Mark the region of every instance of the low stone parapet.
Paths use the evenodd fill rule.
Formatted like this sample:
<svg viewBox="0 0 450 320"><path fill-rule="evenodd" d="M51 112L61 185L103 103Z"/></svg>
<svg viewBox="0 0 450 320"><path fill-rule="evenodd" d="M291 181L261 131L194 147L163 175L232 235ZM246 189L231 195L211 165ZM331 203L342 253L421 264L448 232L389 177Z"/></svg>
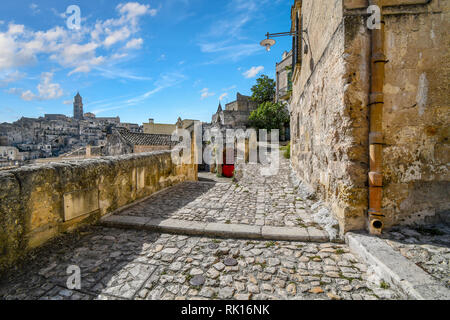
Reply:
<svg viewBox="0 0 450 320"><path fill-rule="evenodd" d="M158 191L182 182L197 180L197 165L177 165L172 162L170 151L158 151L149 153L137 154L78 161L71 161L26 167L0 172L0 270L12 264L30 249L39 246L63 232L70 231L83 224L95 223L100 218L108 213L146 197Z"/></svg>

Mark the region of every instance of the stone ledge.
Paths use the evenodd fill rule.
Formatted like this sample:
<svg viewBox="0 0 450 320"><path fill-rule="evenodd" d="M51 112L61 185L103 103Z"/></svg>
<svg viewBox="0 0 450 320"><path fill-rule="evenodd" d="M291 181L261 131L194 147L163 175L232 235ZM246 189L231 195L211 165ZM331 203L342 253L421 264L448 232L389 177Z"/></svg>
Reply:
<svg viewBox="0 0 450 320"><path fill-rule="evenodd" d="M261 237L261 226L256 226L241 224L228 224L212 223L208 223L205 229L205 235L225 237L232 238L239 238L260 239Z"/></svg>
<svg viewBox="0 0 450 320"><path fill-rule="evenodd" d="M108 227L144 229L157 232L190 235L195 235L226 238L283 241L324 242L331 241L324 231L314 228L277 227L265 226L257 226L241 224L233 224L207 223L192 221L172 219L157 219L129 216L123 216L113 215L101 219L100 224ZM311 234L308 230L311 229Z"/></svg>
<svg viewBox="0 0 450 320"><path fill-rule="evenodd" d="M360 257L364 263L373 266L375 271L379 277L403 290L410 298L421 300L450 300L450 291L436 280L412 262L391 247L383 240L377 237L356 233L350 232L346 234L346 240L352 253Z"/></svg>
<svg viewBox="0 0 450 320"><path fill-rule="evenodd" d="M177 220L173 219L151 219L145 224L145 229L154 230L161 232L170 233L178 233L192 235L197 235L202 234L206 226L206 223L198 223L190 221Z"/></svg>
<svg viewBox="0 0 450 320"><path fill-rule="evenodd" d="M149 222L149 218L130 216L109 216L101 219L101 223L106 226L111 227L112 227L134 228L139 229L145 229L145 225Z"/></svg>
<svg viewBox="0 0 450 320"><path fill-rule="evenodd" d="M280 227L262 226L262 238L268 240L279 240L302 241L310 241L310 238L308 234L307 229L303 228L285 227Z"/></svg>
<svg viewBox="0 0 450 320"><path fill-rule="evenodd" d="M327 233L325 231L312 227L308 227L307 230L310 240L310 241L315 242L325 242L329 241L329 237Z"/></svg>

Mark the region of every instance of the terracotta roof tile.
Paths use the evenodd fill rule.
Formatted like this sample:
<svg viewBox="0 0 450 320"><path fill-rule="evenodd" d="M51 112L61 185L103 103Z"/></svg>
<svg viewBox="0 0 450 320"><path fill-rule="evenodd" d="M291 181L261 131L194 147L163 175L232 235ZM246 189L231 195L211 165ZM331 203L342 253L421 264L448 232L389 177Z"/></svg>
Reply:
<svg viewBox="0 0 450 320"><path fill-rule="evenodd" d="M173 146L177 143L171 141L171 135L157 134L151 134L139 133L131 132L126 129L117 129L122 138L128 142L133 145L144 146Z"/></svg>

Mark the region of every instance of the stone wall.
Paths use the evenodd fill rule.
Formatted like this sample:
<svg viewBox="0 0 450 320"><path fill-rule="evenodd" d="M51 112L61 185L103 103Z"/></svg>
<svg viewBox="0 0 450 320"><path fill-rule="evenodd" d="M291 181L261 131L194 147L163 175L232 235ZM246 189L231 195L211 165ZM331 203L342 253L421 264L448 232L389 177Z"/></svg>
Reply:
<svg viewBox="0 0 450 320"><path fill-rule="evenodd" d="M0 270L13 263L30 249L39 246L63 232L72 230L82 224L93 223L106 214L162 189L186 181L197 180L196 165L174 165L169 151L156 152L103 158L76 162L54 163L46 165L24 167L0 173Z"/></svg>
<svg viewBox="0 0 450 320"><path fill-rule="evenodd" d="M176 129L176 125L168 124L145 123L144 123L143 125L144 129L144 133L149 134L164 134L171 135Z"/></svg>
<svg viewBox="0 0 450 320"><path fill-rule="evenodd" d="M343 17L342 1L335 1L332 6L327 0L302 1L303 27L308 29L310 46L308 54L302 54L301 72L294 72L293 91L291 103L291 157L293 167L301 181L315 191L332 209L340 224L342 232L354 229L364 228L364 217L367 206L366 176L368 159L367 146L368 135L367 108L368 69L367 64L369 52L367 46L369 40L354 22L354 17Z"/></svg>
<svg viewBox="0 0 450 320"><path fill-rule="evenodd" d="M327 0L302 0L303 27L308 29L311 46L308 55L302 54L301 68L294 73L291 107L291 153L292 164L299 178L316 192L331 207L341 226L341 232L365 228L368 202L368 104L370 77L370 31L366 26L366 8L355 1L334 1L331 6ZM449 62L449 1L434 0L429 3L409 6L388 7L385 11L386 33L386 55L389 62L386 66L385 104L383 120L385 145L383 152L383 170L384 180L383 211L386 215L385 223L386 227L402 223L420 222L441 212L448 216L450 206L449 165ZM346 6L350 3L358 9L350 10Z"/></svg>
<svg viewBox="0 0 450 320"><path fill-rule="evenodd" d="M385 145L383 152L384 164L383 170L384 178L383 211L386 215L386 226L433 220L442 214L448 217L450 208L450 176L449 172L450 154L449 136L450 130L450 1L433 0L429 5L413 7L406 11L402 9L385 16L386 28L386 55L389 62L386 66L386 79L384 88L385 100L383 126Z"/></svg>
<svg viewBox="0 0 450 320"><path fill-rule="evenodd" d="M248 125L249 119L251 112L245 111L234 111L224 110L213 115L212 119L212 123L216 123L218 119L219 116L220 118L220 122L223 126L240 127L244 127Z"/></svg>
<svg viewBox="0 0 450 320"><path fill-rule="evenodd" d="M149 152L166 150L170 150L171 148L171 146L160 146L156 145L152 146L141 146L137 145L135 146L134 147L134 153L142 153Z"/></svg>

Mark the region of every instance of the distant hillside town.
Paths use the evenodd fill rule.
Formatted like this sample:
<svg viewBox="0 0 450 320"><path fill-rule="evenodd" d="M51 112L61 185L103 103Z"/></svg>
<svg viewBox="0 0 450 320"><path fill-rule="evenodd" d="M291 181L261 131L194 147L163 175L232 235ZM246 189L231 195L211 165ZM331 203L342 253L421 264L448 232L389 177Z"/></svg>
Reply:
<svg viewBox="0 0 450 320"><path fill-rule="evenodd" d="M66 160L144 152L170 149L175 145L171 140L171 134L178 128L192 128L195 120L178 118L176 124L155 123L154 119L149 119L148 123L138 124L121 122L119 117L98 117L92 113L84 113L83 97L78 92L73 101L73 118L60 114L45 114L44 117L34 118L23 117L14 123L0 123L0 169L15 167L31 163L41 163ZM236 100L225 105L223 109L220 102L217 111L213 116L210 123L203 123L203 131L213 128L219 128L224 134L227 129L245 129L249 127L249 119L251 112L258 108L258 104L248 96L237 93ZM276 88L275 101L283 103L288 110L291 84L291 72L289 65L292 55L291 51L283 53L282 61L276 64ZM279 137L284 141L290 138L289 124L287 124Z"/></svg>
<svg viewBox="0 0 450 320"><path fill-rule="evenodd" d="M117 127L128 130L131 132L142 132L143 128L137 124L127 123L122 123L119 117L97 117L92 113L83 113L83 103L81 95L78 93L74 98L73 109L73 117L68 117L61 114L45 114L44 117L34 118L28 118L24 117L13 123L0 123L0 166L3 167L20 165L34 159L59 157L74 154L77 150L84 149L88 146L95 150L99 150L107 143L107 131Z"/></svg>

